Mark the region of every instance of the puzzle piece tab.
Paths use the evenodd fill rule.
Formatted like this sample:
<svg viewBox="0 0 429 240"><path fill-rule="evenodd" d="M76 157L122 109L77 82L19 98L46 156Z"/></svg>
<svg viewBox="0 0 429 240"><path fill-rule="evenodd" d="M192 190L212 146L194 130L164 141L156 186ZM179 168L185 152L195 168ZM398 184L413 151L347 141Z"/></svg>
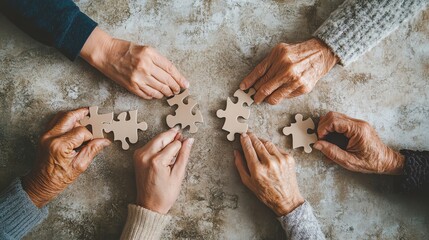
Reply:
<svg viewBox="0 0 429 240"><path fill-rule="evenodd" d="M129 111L130 120L126 120L127 112L123 112L118 115L118 121L114 121L110 124L106 124L103 129L107 132L113 132L115 141L118 140L122 142L122 148L125 150L129 149L129 145L126 139L128 139L129 143L133 144L138 141L138 129L143 131L147 130L147 126L146 122L137 123L137 110Z"/></svg>
<svg viewBox="0 0 429 240"><path fill-rule="evenodd" d="M93 106L89 108L89 118L87 115L84 119L80 120L80 124L84 126L91 125L93 137L96 138L104 138L103 131L104 125L106 124L110 124L113 120L113 111L112 113L104 114L98 114L98 106Z"/></svg>
<svg viewBox="0 0 429 240"><path fill-rule="evenodd" d="M196 123L203 123L203 118L201 112L197 109L194 114L192 111L197 104L197 102L193 99L189 97L187 102L188 103L184 103L185 98L189 96L189 90L187 89L179 94L167 100L168 104L171 106L178 105L174 115L168 115L166 119L167 125L172 128L180 123L182 130L188 126L190 127L189 133L196 133L198 129Z"/></svg>
<svg viewBox="0 0 429 240"><path fill-rule="evenodd" d="M247 93L239 89L233 95L238 98L237 103L233 103L231 99L228 97L226 106L225 110L219 109L216 114L220 118L226 118L222 129L229 132L226 138L230 141L234 141L235 137L235 133L242 133L247 132L248 128L248 123L239 121L239 118L242 118L246 120L250 117L250 109L244 106L245 102L249 107L253 103L253 99L251 97L256 93L255 89L250 88Z"/></svg>
<svg viewBox="0 0 429 240"><path fill-rule="evenodd" d="M304 121L303 122L303 117L300 113L295 116L296 123L292 123L290 127L287 127L283 128L283 134L288 135L292 134L292 139L293 149L300 147L304 147L304 151L309 154L312 150L310 144L314 144L317 140L317 136L315 133L309 134L307 133L308 129L314 130L315 129L315 125L312 119L310 118L309 118Z"/></svg>

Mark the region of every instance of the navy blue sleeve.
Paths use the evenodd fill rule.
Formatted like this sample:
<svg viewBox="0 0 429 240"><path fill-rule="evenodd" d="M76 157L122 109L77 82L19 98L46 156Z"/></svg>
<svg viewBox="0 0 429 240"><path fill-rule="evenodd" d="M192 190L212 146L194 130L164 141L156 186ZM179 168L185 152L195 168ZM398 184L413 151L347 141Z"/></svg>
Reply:
<svg viewBox="0 0 429 240"><path fill-rule="evenodd" d="M25 32L37 40L45 44L56 48L71 60L76 59L86 41L97 25L93 20L79 10L75 3L71 0L0 0L0 11L16 25Z"/></svg>
<svg viewBox="0 0 429 240"><path fill-rule="evenodd" d="M421 194L425 195L429 194L429 151L420 151L404 150L399 151L405 156L405 164L401 184L401 188L406 192Z"/></svg>

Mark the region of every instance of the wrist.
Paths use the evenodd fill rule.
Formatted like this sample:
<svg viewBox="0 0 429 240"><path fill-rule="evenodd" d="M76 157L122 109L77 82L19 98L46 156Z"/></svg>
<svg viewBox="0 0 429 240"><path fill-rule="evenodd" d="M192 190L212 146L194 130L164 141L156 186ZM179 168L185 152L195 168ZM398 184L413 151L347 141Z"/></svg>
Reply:
<svg viewBox="0 0 429 240"><path fill-rule="evenodd" d="M317 38L313 38L308 41L314 41L315 43L318 47L319 48L323 50L325 60L328 64L330 69L336 65L340 61L339 59L332 50L326 43L321 40Z"/></svg>
<svg viewBox="0 0 429 240"><path fill-rule="evenodd" d="M39 208L41 208L47 204L50 200L51 199L47 197L47 192L45 193L41 193L41 189L43 189L44 188L40 186L41 181L35 180L36 179L32 174L31 172L25 176L21 179L22 186L24 191L26 192L33 204Z"/></svg>
<svg viewBox="0 0 429 240"><path fill-rule="evenodd" d="M168 213L169 209L170 208L166 208L160 205L159 202L156 202L150 203L150 201L140 200L142 199L138 197L136 201L136 205L137 205L144 208L160 214L166 215Z"/></svg>
<svg viewBox="0 0 429 240"><path fill-rule="evenodd" d="M276 209L273 209L276 215L279 217L287 215L294 210L300 206L305 202L305 200L299 193L297 196L291 199L285 201L279 204Z"/></svg>
<svg viewBox="0 0 429 240"><path fill-rule="evenodd" d="M96 27L87 40L84 45L80 53L81 57L90 64L98 69L100 69L104 64L107 60L109 50L110 51L113 40L111 36L102 30L100 28Z"/></svg>
<svg viewBox="0 0 429 240"><path fill-rule="evenodd" d="M391 158L390 163L391 163L389 168L387 172L386 170L386 174L396 175L400 175L403 174L403 170L405 165L405 156L401 154L401 153L389 148L389 149L391 152Z"/></svg>

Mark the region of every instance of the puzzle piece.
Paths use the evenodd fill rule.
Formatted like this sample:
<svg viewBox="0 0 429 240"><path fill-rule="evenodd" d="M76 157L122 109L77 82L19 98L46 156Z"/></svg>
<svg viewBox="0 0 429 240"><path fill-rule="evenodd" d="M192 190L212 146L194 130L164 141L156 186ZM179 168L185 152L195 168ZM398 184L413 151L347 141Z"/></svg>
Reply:
<svg viewBox="0 0 429 240"><path fill-rule="evenodd" d="M118 121L114 121L110 124L106 124L104 127L105 132L113 132L114 136L114 140L118 140L122 142L122 148L125 150L129 149L129 145L126 140L128 137L128 141L133 144L138 141L138 131L139 129L143 131L147 130L147 126L146 122L137 123L137 110L129 111L130 120L126 120L127 112L123 112L118 115Z"/></svg>
<svg viewBox="0 0 429 240"><path fill-rule="evenodd" d="M226 138L230 141L234 141L235 137L235 133L242 133L247 132L248 128L248 123L239 121L239 118L242 118L246 120L250 117L250 109L244 106L245 102L249 107L253 103L253 99L251 97L255 94L256 90L252 88L246 93L239 89L233 95L238 98L237 103L233 103L231 99L228 97L226 106L225 110L219 109L216 114L220 118L226 118L222 129L229 132Z"/></svg>
<svg viewBox="0 0 429 240"><path fill-rule="evenodd" d="M167 125L171 128L179 124L181 125L182 129L186 128L188 125L190 128L189 133L196 133L198 129L196 123L198 122L203 123L203 118L201 112L198 110L195 111L195 115L192 110L198 103L192 98L188 98L188 103L183 103L184 99L188 97L189 93L188 88L186 90L179 94L167 100L168 104L171 106L177 105L178 107L175 112L175 115L168 115L166 119Z"/></svg>
<svg viewBox="0 0 429 240"><path fill-rule="evenodd" d="M304 121L303 122L303 117L300 113L295 116L296 123L292 123L290 127L287 127L283 128L283 134L288 135L292 134L292 137L293 149L300 147L304 147L304 151L309 154L312 150L312 149L310 145L311 144L315 143L317 141L317 137L315 133L311 134L306 133L308 129L310 129L314 130L315 129L315 125L312 119L310 118L309 118Z"/></svg>
<svg viewBox="0 0 429 240"><path fill-rule="evenodd" d="M89 112L90 116L86 116L84 119L80 120L80 124L84 126L91 125L92 129L92 133L94 138L104 138L103 131L104 125L106 124L110 124L113 120L113 111L112 113L104 114L98 114L98 106L93 106L89 108Z"/></svg>

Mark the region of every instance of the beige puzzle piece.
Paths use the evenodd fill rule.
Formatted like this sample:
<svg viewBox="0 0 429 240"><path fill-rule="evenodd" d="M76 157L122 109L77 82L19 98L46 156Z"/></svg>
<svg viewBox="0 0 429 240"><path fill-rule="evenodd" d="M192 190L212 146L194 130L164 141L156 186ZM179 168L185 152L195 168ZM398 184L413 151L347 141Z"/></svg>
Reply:
<svg viewBox="0 0 429 240"><path fill-rule="evenodd" d="M123 112L118 115L118 121L114 121L110 124L106 124L103 129L107 132L113 132L115 141L117 140L121 141L123 150L129 150L129 145L126 139L132 144L136 143L138 140L138 129L143 131L147 130L147 123L143 122L137 123L137 110L128 112L130 117L128 121L126 118L127 116L127 112Z"/></svg>
<svg viewBox="0 0 429 240"><path fill-rule="evenodd" d="M290 127L287 127L283 128L283 134L288 135L292 134L292 137L293 149L300 147L304 147L304 151L309 154L312 150L310 144L314 144L317 140L317 136L315 133L309 134L307 132L308 128L309 129L315 130L315 125L312 119L310 118L309 118L304 121L303 120L303 116L300 114L295 115L295 116L296 123L292 123Z"/></svg>
<svg viewBox="0 0 429 240"><path fill-rule="evenodd" d="M248 123L239 121L239 118L242 118L246 120L250 117L250 109L244 106L245 102L249 107L253 102L252 96L256 93L255 89L250 88L247 93L239 89L233 95L238 98L237 103L233 103L231 99L228 97L226 106L225 110L219 109L215 114L220 118L226 118L222 129L229 132L226 138L230 141L234 141L236 133L243 133L247 132L248 128Z"/></svg>
<svg viewBox="0 0 429 240"><path fill-rule="evenodd" d="M104 138L103 131L103 129L105 124L110 124L113 120L113 111L112 113L102 114L98 114L98 106L93 106L89 108L89 116L87 116L83 119L79 123L84 126L91 125L93 137L96 138Z"/></svg>
<svg viewBox="0 0 429 240"><path fill-rule="evenodd" d="M187 88L186 90L179 94L167 100L168 104L171 106L177 105L178 106L175 112L175 115L168 115L166 119L167 125L172 128L180 123L182 129L183 129L189 126L189 133L196 133L198 129L196 123L203 123L203 118L201 112L197 109L194 114L192 111L197 104L197 102L193 99L189 97L189 91ZM184 103L184 99L188 97L187 103Z"/></svg>

